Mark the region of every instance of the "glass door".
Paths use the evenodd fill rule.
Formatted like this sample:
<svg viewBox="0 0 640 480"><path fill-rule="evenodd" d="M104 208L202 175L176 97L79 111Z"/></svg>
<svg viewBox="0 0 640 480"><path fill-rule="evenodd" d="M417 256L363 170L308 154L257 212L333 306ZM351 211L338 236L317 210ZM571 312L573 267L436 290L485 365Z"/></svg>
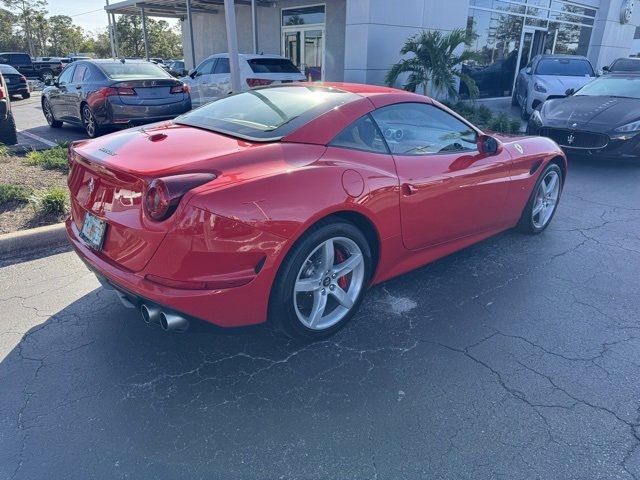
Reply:
<svg viewBox="0 0 640 480"><path fill-rule="evenodd" d="M306 77L310 81L318 81L324 78L323 66L324 54L324 28L301 26L289 26L283 28L282 32L283 44L283 55L291 60Z"/></svg>
<svg viewBox="0 0 640 480"><path fill-rule="evenodd" d="M525 68L534 57L545 52L545 47L548 47L548 39L549 35L546 28L526 26L523 29L520 45L521 46L513 82L515 89L515 81L521 69ZM552 51L547 52L552 54Z"/></svg>

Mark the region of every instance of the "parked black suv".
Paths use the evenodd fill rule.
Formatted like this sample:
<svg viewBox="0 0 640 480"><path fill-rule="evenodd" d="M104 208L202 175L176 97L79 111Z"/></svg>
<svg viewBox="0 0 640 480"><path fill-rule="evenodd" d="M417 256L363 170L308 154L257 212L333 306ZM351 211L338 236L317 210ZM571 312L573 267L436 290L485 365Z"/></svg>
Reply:
<svg viewBox="0 0 640 480"><path fill-rule="evenodd" d="M8 89L6 83L2 74L0 72L0 143L8 145L13 145L17 143L17 134L9 97Z"/></svg>
<svg viewBox="0 0 640 480"><path fill-rule="evenodd" d="M9 95L19 95L24 99L30 98L30 93L27 81L24 75L20 74L14 67L4 64L0 64L0 73L4 76L7 86Z"/></svg>

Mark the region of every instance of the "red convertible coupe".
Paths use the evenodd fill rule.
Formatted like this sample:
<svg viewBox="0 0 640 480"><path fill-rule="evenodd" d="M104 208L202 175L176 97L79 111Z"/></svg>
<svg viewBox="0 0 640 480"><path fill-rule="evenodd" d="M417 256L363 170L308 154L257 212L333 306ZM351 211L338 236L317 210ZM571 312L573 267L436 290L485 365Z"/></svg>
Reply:
<svg viewBox="0 0 640 480"><path fill-rule="evenodd" d="M546 229L555 212L567 170L565 155L553 141L538 137L508 137L487 135L439 103L426 97L383 87L347 84L289 84L252 90L220 99L171 121L112 134L98 139L73 143L69 152L72 213L65 226L75 250L104 285L116 290L125 304L139 308L146 322L159 322L164 329L185 329L191 317L228 327L272 321L289 335L318 339L336 331L354 315L368 286L389 279L513 227L535 234Z"/></svg>

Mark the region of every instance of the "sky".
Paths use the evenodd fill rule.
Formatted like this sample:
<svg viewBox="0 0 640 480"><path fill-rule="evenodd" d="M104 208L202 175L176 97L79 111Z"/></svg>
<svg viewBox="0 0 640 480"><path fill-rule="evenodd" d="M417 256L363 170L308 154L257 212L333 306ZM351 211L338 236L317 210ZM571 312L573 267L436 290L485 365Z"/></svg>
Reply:
<svg viewBox="0 0 640 480"><path fill-rule="evenodd" d="M89 32L99 31L107 27L107 16L104 8L105 4L105 0L48 0L48 5L47 9L50 15L62 14L72 17L75 24L79 25ZM116 3L121 0L110 0L110 3Z"/></svg>

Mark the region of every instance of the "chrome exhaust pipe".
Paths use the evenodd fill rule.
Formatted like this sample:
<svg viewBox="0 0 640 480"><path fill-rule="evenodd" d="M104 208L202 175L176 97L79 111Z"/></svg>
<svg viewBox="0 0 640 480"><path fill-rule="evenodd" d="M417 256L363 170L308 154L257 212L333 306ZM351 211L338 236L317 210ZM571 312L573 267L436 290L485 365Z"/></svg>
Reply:
<svg viewBox="0 0 640 480"><path fill-rule="evenodd" d="M143 319L145 323L149 324L154 323L159 323L161 310L157 305L152 305L142 304L140 308L140 312Z"/></svg>
<svg viewBox="0 0 640 480"><path fill-rule="evenodd" d="M161 327L166 331L173 330L181 332L187 330L189 325L189 321L185 318L175 313L162 311L159 315L159 319Z"/></svg>

